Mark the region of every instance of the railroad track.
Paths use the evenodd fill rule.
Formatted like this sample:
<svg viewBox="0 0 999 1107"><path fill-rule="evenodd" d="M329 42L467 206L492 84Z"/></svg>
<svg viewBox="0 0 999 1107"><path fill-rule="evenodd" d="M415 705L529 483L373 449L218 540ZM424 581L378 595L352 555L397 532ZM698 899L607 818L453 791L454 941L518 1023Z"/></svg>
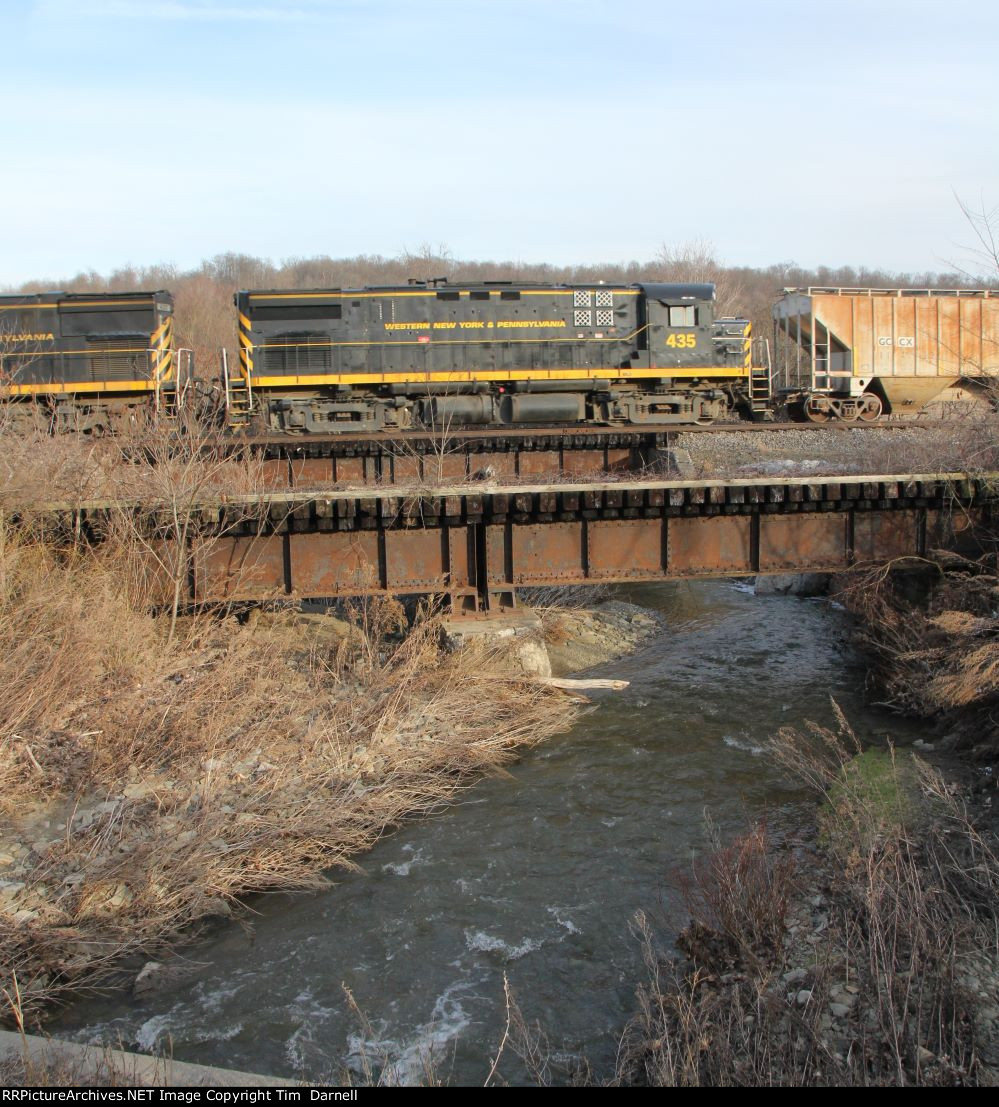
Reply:
<svg viewBox="0 0 999 1107"><path fill-rule="evenodd" d="M481 477L514 478L625 473L668 461L679 435L758 435L762 433L859 434L873 430L926 429L952 421L897 420L872 423L815 424L811 423L726 423L703 426L675 424L637 427L536 427L511 429L465 428L445 432L421 430L400 432L391 436L351 433L300 436L276 435L234 438L232 446L263 455L267 479L276 487L299 487L315 483L389 483Z"/></svg>
<svg viewBox="0 0 999 1107"><path fill-rule="evenodd" d="M846 422L821 424L808 422L716 423L710 425L670 424L621 427L596 427L536 426L517 428L456 428L452 430L409 430L386 434L351 432L294 436L287 434L236 436L233 442L256 451L289 453L296 452L303 456L316 456L316 451L342 452L364 450L382 452L406 449L456 448L475 443L484 449L526 448L531 443L556 441L565 448L589 448L599 442L614 444L637 444L653 439L665 442L681 434L746 434L787 431L848 433L875 430L923 428L954 424L948 420L895 420L871 422Z"/></svg>

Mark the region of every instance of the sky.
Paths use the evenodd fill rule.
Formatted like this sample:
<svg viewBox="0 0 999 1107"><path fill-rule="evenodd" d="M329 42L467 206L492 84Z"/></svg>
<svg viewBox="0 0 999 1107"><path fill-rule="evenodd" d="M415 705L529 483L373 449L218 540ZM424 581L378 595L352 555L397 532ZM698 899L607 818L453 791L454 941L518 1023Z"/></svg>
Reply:
<svg viewBox="0 0 999 1107"><path fill-rule="evenodd" d="M709 241L726 265L861 265L900 271L944 270L964 261L972 236L955 199L999 206L999 6L979 0L743 0L286 0L0 0L4 142L0 162L0 210L3 214L0 284L159 262L190 268L204 258L230 251L270 258L385 254L444 243L453 257L565 264L648 260L666 243Z"/></svg>

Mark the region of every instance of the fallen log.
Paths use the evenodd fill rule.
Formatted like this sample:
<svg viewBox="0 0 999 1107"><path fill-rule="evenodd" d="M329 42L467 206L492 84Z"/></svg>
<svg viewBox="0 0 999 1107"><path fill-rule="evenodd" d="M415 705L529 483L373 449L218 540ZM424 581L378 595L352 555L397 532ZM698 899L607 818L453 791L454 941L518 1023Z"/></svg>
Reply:
<svg viewBox="0 0 999 1107"><path fill-rule="evenodd" d="M600 678L577 679L569 678L542 677L537 679L540 683L567 690L599 689L622 690L630 686L630 681L618 679Z"/></svg>

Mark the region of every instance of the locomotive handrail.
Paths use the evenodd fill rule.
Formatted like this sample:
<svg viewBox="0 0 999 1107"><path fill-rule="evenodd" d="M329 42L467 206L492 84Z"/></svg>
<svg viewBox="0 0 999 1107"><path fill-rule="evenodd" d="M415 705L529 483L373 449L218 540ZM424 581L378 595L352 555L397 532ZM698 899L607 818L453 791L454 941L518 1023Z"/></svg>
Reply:
<svg viewBox="0 0 999 1107"><path fill-rule="evenodd" d="M220 350L220 360L222 372L223 389L226 411L229 412L231 408L230 385L230 378L228 364L227 348L223 347Z"/></svg>
<svg viewBox="0 0 999 1107"><path fill-rule="evenodd" d="M176 363L176 381L177 385L176 404L178 412L184 409L188 392L193 382L194 360L194 352L192 348L181 347L175 351ZM185 353L187 355L186 362L186 375L183 371Z"/></svg>
<svg viewBox="0 0 999 1107"><path fill-rule="evenodd" d="M836 286L809 286L807 287L786 287L782 290L784 294L802 294L809 295L818 294L864 296L880 296L900 298L926 296L947 296L977 298L992 298L999 295L999 289L956 289L934 288L879 288Z"/></svg>

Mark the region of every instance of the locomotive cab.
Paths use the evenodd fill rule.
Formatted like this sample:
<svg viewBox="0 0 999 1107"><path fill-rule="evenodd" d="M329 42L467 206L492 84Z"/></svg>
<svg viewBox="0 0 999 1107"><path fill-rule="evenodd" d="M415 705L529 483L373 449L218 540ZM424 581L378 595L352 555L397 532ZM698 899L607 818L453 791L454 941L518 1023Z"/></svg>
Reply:
<svg viewBox="0 0 999 1107"><path fill-rule="evenodd" d="M710 284L642 284L645 318L639 322L646 328L651 368L669 369L673 376L688 375L689 369L713 364L711 339L714 316L715 286Z"/></svg>

